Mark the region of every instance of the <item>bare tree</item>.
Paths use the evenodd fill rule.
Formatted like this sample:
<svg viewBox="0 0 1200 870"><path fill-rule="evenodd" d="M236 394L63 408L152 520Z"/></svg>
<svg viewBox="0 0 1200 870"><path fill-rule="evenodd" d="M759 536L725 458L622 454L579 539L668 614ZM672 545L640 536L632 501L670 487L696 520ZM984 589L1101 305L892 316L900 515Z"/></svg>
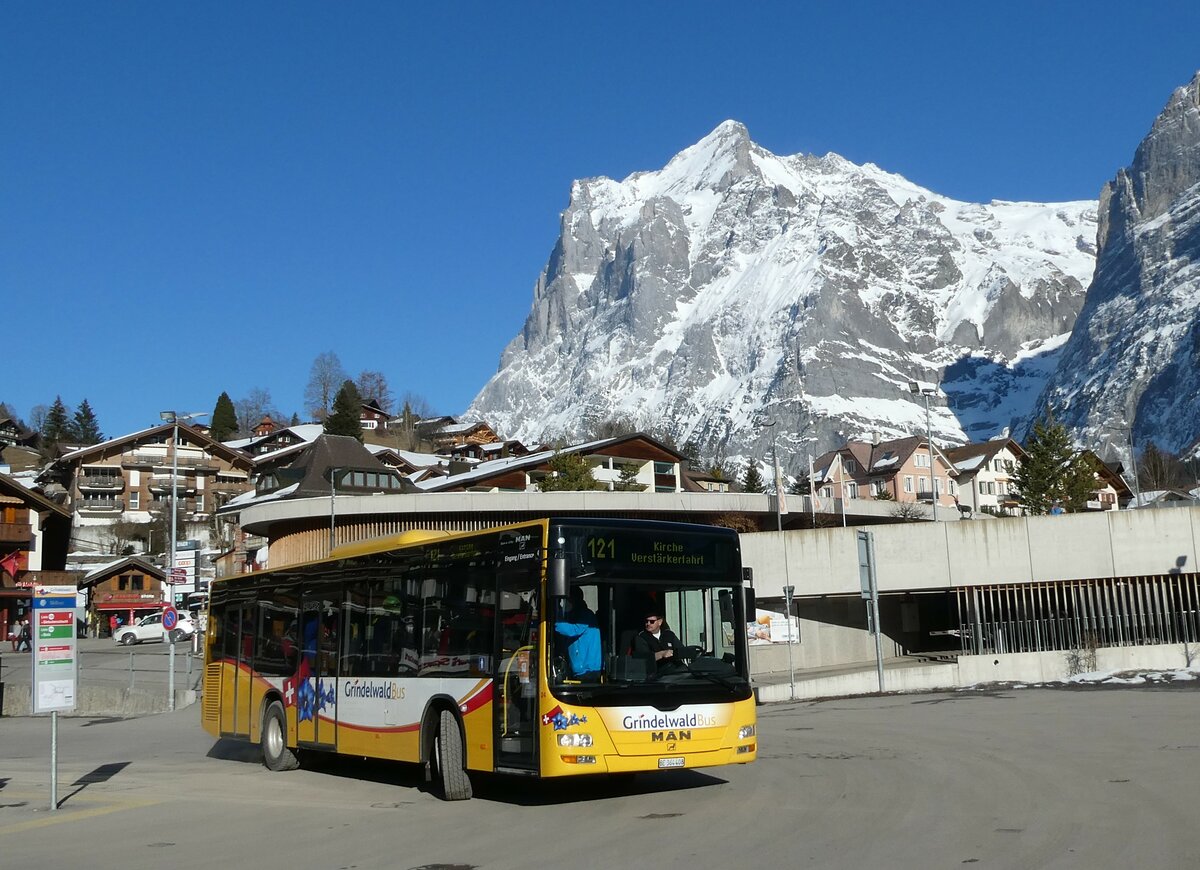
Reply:
<svg viewBox="0 0 1200 870"><path fill-rule="evenodd" d="M280 413L274 406L269 389L254 386L245 397L234 402L235 411L240 433L244 436L249 436L265 416L269 415L280 423Z"/></svg>
<svg viewBox="0 0 1200 870"><path fill-rule="evenodd" d="M130 555L133 551L133 542L138 539L144 543L148 542L151 527L150 523L138 523L123 519L115 522L103 528L101 534L102 545L107 553L113 555Z"/></svg>
<svg viewBox="0 0 1200 870"><path fill-rule="evenodd" d="M383 412L391 413L393 395L386 377L382 372L374 371L363 371L354 382L363 401L374 401Z"/></svg>
<svg viewBox="0 0 1200 870"><path fill-rule="evenodd" d="M1155 491L1173 489L1187 489L1189 480L1189 475L1185 464L1177 455L1161 450L1151 442L1144 451L1138 461L1139 488L1144 491Z"/></svg>
<svg viewBox="0 0 1200 870"><path fill-rule="evenodd" d="M32 408L28 422L28 428L32 431L37 432L41 432L45 424L46 419L49 413L49 407L40 403Z"/></svg>
<svg viewBox="0 0 1200 870"><path fill-rule="evenodd" d="M930 514L925 510L924 506L914 502L901 501L903 502L896 502L890 513L891 517L904 521L921 521L930 519Z"/></svg>
<svg viewBox="0 0 1200 870"><path fill-rule="evenodd" d="M304 395L306 406L315 419L323 421L330 411L332 401L338 390L348 377L336 353L327 351L320 354L314 359L310 372L310 376Z"/></svg>

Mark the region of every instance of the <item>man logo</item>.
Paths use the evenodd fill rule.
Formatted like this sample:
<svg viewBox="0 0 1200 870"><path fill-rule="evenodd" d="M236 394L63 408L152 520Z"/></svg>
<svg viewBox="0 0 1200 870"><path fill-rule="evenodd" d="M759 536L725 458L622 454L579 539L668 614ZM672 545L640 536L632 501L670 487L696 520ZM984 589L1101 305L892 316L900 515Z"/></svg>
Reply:
<svg viewBox="0 0 1200 870"><path fill-rule="evenodd" d="M691 730L681 730L679 731L661 731L652 733L652 742L671 742L691 739Z"/></svg>

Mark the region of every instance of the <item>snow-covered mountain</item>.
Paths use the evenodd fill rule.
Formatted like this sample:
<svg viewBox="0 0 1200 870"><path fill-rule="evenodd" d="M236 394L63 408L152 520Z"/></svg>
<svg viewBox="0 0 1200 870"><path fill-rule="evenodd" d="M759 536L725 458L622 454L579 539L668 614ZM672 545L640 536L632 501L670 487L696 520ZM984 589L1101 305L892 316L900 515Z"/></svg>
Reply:
<svg viewBox="0 0 1200 870"><path fill-rule="evenodd" d="M644 427L666 426L680 443L693 439L707 456L768 455L772 434L778 438L781 462L797 470L805 455L847 437L896 436L925 431L925 406L906 389L910 380L944 380L951 401L933 403L935 439L960 441L993 435L1031 409L1079 312L1094 266L1096 203L966 203L948 199L870 164L860 166L834 155L779 157L752 142L743 125L729 120L657 171L574 182L557 243L535 287L533 306L522 331L506 348L497 371L466 413L490 420L500 433L530 441L561 435L584 435L595 422L622 417Z"/></svg>
<svg viewBox="0 0 1200 870"><path fill-rule="evenodd" d="M1103 189L1100 202L1099 251L1095 277L1075 329L1062 354L1058 369L1038 405L1048 405L1088 443L1100 443L1106 434L1121 446L1127 439L1119 427L1132 426L1139 452L1148 439L1171 451L1200 450L1200 254L1200 72L1187 86L1177 89L1138 148L1131 166L1122 170Z"/></svg>

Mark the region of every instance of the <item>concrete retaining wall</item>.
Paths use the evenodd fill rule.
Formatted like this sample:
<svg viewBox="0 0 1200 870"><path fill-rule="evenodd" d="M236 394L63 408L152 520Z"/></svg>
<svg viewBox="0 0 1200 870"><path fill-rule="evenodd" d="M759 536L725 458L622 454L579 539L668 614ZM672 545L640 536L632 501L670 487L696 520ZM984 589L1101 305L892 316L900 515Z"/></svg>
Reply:
<svg viewBox="0 0 1200 870"><path fill-rule="evenodd" d="M169 709L168 698L165 688L159 691L98 686L80 686L75 710L63 715L76 716L107 716L130 717L165 712ZM10 684L4 686L2 716L31 716L31 689L29 684ZM193 704L197 699L197 692L193 690L176 690L176 709Z"/></svg>

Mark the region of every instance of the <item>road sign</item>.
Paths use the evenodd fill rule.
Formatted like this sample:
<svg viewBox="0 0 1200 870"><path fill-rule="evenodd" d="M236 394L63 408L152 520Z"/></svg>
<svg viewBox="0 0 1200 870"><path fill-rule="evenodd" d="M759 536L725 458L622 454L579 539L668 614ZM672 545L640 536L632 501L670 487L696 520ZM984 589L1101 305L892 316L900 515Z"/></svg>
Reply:
<svg viewBox="0 0 1200 870"><path fill-rule="evenodd" d="M76 590L74 586L48 586L36 585L32 599L34 624L36 633L32 658L33 672L32 704L34 713L69 711L76 707L77 668L76 619L75 612Z"/></svg>
<svg viewBox="0 0 1200 870"><path fill-rule="evenodd" d="M178 613L173 606L168 606L163 609L162 620L163 627L166 631L170 631L176 628L178 624Z"/></svg>
<svg viewBox="0 0 1200 870"><path fill-rule="evenodd" d="M176 577L186 577L188 573L187 567L175 567L170 569L171 576Z"/></svg>

